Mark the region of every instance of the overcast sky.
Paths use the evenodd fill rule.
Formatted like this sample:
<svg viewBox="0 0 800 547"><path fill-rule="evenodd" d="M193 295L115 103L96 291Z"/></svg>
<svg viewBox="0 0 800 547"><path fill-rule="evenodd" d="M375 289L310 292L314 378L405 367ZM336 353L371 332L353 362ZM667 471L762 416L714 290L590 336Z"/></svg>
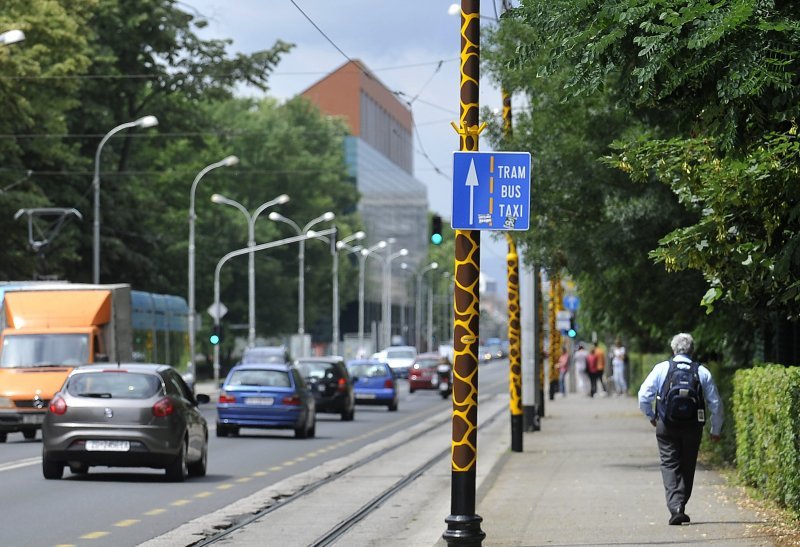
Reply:
<svg viewBox="0 0 800 547"><path fill-rule="evenodd" d="M209 27L200 33L205 38L229 38L233 40L228 53L248 53L269 48L279 39L296 46L279 64L270 79L269 96L285 99L291 98L351 59L361 60L387 88L397 93L400 100L410 102L418 132L415 136L414 176L428 187L429 208L450 219L452 206L452 152L458 150L458 138L450 123L458 120L459 53L459 15L449 15L450 0L407 0L403 2L383 0L212 0L211 0L181 0L182 7L199 12L209 20ZM487 232L482 232L482 272L501 281L505 276L505 244L497 241ZM496 85L484 76L481 81L481 107L501 108L500 94ZM485 0L481 3L482 23L490 26L500 9L500 0L496 0L497 12L492 1ZM486 139L481 142L481 150L489 150Z"/></svg>

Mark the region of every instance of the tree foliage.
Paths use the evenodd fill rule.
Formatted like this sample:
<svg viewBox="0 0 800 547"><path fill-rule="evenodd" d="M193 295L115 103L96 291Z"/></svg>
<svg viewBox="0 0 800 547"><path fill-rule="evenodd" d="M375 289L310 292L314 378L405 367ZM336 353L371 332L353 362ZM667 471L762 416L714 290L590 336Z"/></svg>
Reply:
<svg viewBox="0 0 800 547"><path fill-rule="evenodd" d="M207 23L172 0L6 0L0 17L0 32L17 27L27 34L24 42L0 49L0 97L5 107L0 114L0 191L0 228L7 237L0 253L0 279L29 279L35 274L82 282L91 280L92 242L92 177L98 143L114 127L150 114L159 119L157 128L124 130L107 141L100 154L101 252L101 283L130 282L136 289L186 295L189 191L194 177L206 166L234 153L240 158L239 166L213 170L203 180L197 189L197 310L202 311L212 300L214 267L225 253L247 245L247 225L240 211L208 201L212 193L222 193L251 210L285 192L292 198L279 212L302 224L328 210L337 213L336 224L344 235L359 228L354 212L358 194L344 167L342 138L346 127L299 99L280 104L273 100L234 99L234 89L245 84L266 93L272 71L291 45L281 41L258 53L228 55L229 40L202 40L196 31ZM297 306L297 244L261 253L256 259L257 321L259 334L294 332ZM309 240L306 249L307 330L324 335L331 308L331 256L327 243ZM83 214L83 221L72 220L47 250L46 262L38 262L27 246L25 224L12 218L17 208L74 207ZM247 258L234 259L222 269L222 297L230 311L225 321L247 323ZM255 223L258 243L293 236L288 226L267 220L268 211ZM354 295L352 286L342 286L343 300ZM339 265L346 277L349 264Z"/></svg>
<svg viewBox="0 0 800 547"><path fill-rule="evenodd" d="M794 121L798 115L800 15L794 3L747 0L695 1L663 0L522 0L520 7L507 14L490 42L487 66L495 78L514 91L521 91L530 99L530 124L509 143L496 131L496 142L531 150L539 160L544 213L530 239L544 264L551 264L560 251L568 257L564 265L579 278L592 306L604 287L631 299L630 283L638 281L631 320L641 326L662 320L651 311L666 308L684 320L683 330L698 326L697 302L716 312L703 328L718 349L728 345L736 332L751 333L758 321L777 309L785 318L798 315L797 284L791 272L797 271L797 204L798 160ZM617 248L610 256L626 257L633 274L622 283L616 269L601 266L607 253L591 253L590 247ZM553 226L568 204L587 232L578 233L566 222ZM579 248L597 266L573 258ZM656 282L666 290L654 292L648 284ZM695 312L681 315L679 307L691 307ZM598 157L618 172L603 169ZM627 242L624 255L616 242Z"/></svg>

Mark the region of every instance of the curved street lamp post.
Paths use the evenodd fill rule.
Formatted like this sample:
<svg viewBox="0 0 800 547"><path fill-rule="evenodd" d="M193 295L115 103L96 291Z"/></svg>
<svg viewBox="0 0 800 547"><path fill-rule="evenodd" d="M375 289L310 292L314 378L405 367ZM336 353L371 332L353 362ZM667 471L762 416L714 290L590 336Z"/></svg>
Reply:
<svg viewBox="0 0 800 547"><path fill-rule="evenodd" d="M266 209L272 206L288 202L290 198L287 194L282 194L271 200L260 205L252 214L240 203L234 200L228 198L220 194L213 194L211 198L212 202L231 206L242 212L246 219L248 224L248 247L252 248L256 246L255 237L255 223L259 215ZM256 335L255 320L255 273L254 252L249 252L248 273L248 346L252 348L255 344Z"/></svg>
<svg viewBox="0 0 800 547"><path fill-rule="evenodd" d="M307 238L299 239L299 252L298 256L299 266L298 293L298 334L302 336L305 332L304 317L304 285L305 253L305 242ZM335 218L335 214L329 211L310 221L302 228L292 220L275 212L271 212L268 217L271 220L288 224L297 232L298 236L307 234L312 226L321 222L330 221Z"/></svg>
<svg viewBox="0 0 800 547"><path fill-rule="evenodd" d="M121 124L109 131L100 142L96 151L93 182L94 194L93 246L93 284L99 284L100 280L100 170L100 157L102 149L106 142L115 134L125 129L136 127L140 127L145 128L155 126L159 123L155 116L145 116L134 121Z"/></svg>
<svg viewBox="0 0 800 547"><path fill-rule="evenodd" d="M216 313L214 315L214 324L215 328L219 326L220 314L220 274L222 266L229 260L234 257L297 242L316 237L333 234L334 229L328 229L317 232L309 231L305 234L257 245L235 250L228 253L219 260L215 268L214 279L214 298L213 305ZM219 383L220 362L219 353L219 344L214 345L213 367L214 377L214 385L218 387Z"/></svg>
<svg viewBox="0 0 800 547"><path fill-rule="evenodd" d="M196 315L195 290L195 223L196 219L195 208L195 199L196 189L203 176L212 170L221 167L235 166L239 161L237 156L231 155L218 162L208 165L199 172L192 183L190 191L189 222L188 267L188 297L189 313L188 320L190 361L189 362L189 372L194 380L196 377L195 362L196 346L196 332L195 319Z"/></svg>

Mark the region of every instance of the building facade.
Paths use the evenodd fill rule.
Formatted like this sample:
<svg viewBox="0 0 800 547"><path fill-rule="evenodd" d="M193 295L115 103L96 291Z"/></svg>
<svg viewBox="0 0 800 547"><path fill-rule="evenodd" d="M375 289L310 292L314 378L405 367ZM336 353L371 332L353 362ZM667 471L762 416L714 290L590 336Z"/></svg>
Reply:
<svg viewBox="0 0 800 547"><path fill-rule="evenodd" d="M413 306L414 299L408 288L409 273L414 272L427 255L427 222L428 204L426 186L413 177L413 113L360 62L356 60L348 62L308 88L302 95L320 108L323 113L341 117L350 127L350 135L345 140L345 160L360 194L358 210L363 220L366 234L365 246L370 246L384 239L391 243L380 255L387 256L403 248L408 249L408 256L393 260L390 288L392 307L392 335L400 335L408 339L409 306ZM384 293L382 261L370 259L367 269L366 300L368 304L366 325L375 325L380 333L385 332L380 310ZM377 345L389 345L385 337L378 337ZM408 264L405 271L400 268L402 262Z"/></svg>

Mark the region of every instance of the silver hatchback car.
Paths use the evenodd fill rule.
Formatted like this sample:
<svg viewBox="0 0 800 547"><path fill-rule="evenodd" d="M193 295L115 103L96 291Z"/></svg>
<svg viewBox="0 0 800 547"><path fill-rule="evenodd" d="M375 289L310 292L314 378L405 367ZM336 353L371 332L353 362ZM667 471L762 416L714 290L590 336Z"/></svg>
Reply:
<svg viewBox="0 0 800 547"><path fill-rule="evenodd" d="M85 474L91 466L164 468L168 480L182 482L189 476L203 476L207 473L208 431L206 420L197 409L198 403L208 403L208 395L194 396L179 374L170 365L138 364L110 364L81 366L70 374L59 392L52 398L42 426L42 468L45 479L60 479L67 464L75 474Z"/></svg>

